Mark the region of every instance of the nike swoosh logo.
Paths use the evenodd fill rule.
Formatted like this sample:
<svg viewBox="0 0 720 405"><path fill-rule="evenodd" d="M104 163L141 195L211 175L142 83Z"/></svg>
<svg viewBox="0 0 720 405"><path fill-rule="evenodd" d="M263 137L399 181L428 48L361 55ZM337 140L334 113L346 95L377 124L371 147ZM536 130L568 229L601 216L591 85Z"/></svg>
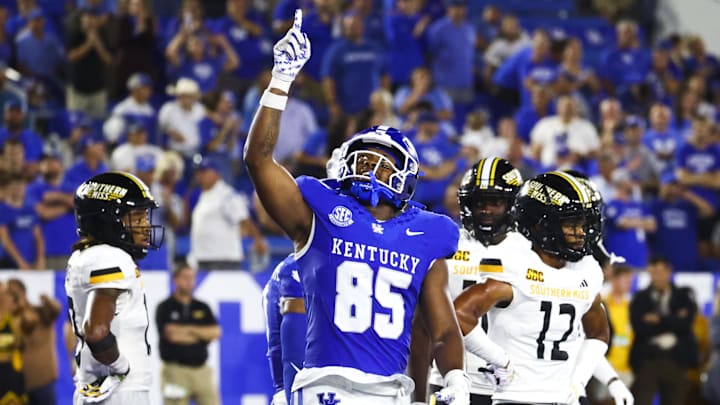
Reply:
<svg viewBox="0 0 720 405"><path fill-rule="evenodd" d="M407 227L405 232L407 236L415 236L422 235L425 233L422 231L412 231L408 228Z"/></svg>

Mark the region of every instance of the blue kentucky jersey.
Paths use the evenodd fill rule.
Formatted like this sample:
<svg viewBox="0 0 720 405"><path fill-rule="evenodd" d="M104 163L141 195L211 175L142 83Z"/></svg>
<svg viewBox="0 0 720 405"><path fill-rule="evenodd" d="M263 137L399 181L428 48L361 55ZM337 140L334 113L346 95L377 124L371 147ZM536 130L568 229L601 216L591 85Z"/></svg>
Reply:
<svg viewBox="0 0 720 405"><path fill-rule="evenodd" d="M291 254L281 262L275 268L263 291L265 306L265 312L267 323L267 331L268 349L267 356L270 363L271 374L276 391L284 389L283 382L283 368L281 354L281 331L282 315L280 311L280 302L283 297L302 298L302 287L300 282L297 264L294 259L294 254Z"/></svg>
<svg viewBox="0 0 720 405"><path fill-rule="evenodd" d="M300 268L307 315L307 343L305 357L305 368L332 366L353 368L368 373L385 376L405 372L409 351L411 324L419 293L426 274L434 260L450 256L456 251L459 234L457 227L448 217L411 207L390 220L378 221L354 197L343 194L315 178L299 176L297 183L305 200L314 213L313 230L306 246L295 255Z"/></svg>

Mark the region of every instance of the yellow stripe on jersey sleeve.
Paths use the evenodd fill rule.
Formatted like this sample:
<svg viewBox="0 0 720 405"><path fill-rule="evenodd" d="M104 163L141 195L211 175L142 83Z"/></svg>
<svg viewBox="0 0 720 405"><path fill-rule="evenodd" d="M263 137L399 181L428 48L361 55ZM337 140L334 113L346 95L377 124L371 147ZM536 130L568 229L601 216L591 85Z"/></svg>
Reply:
<svg viewBox="0 0 720 405"><path fill-rule="evenodd" d="M96 284L105 282L109 282L123 279L124 275L119 267L113 267L109 268L96 270L91 271L89 280L90 284Z"/></svg>
<svg viewBox="0 0 720 405"><path fill-rule="evenodd" d="M481 272L492 273L503 273L503 268L501 260L497 259L482 259L480 263L479 268Z"/></svg>

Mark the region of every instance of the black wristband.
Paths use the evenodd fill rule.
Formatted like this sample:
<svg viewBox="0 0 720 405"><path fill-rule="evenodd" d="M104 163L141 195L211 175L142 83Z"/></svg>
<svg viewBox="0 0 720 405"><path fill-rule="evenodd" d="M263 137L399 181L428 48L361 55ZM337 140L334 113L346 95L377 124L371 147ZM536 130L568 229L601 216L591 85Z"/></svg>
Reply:
<svg viewBox="0 0 720 405"><path fill-rule="evenodd" d="M117 346L115 335L110 331L105 337L100 340L96 342L86 341L87 345L90 349L93 354L101 353L106 351L111 348Z"/></svg>
<svg viewBox="0 0 720 405"><path fill-rule="evenodd" d="M613 377L609 380L608 381L606 384L606 386L608 386L612 383L620 379L616 376Z"/></svg>

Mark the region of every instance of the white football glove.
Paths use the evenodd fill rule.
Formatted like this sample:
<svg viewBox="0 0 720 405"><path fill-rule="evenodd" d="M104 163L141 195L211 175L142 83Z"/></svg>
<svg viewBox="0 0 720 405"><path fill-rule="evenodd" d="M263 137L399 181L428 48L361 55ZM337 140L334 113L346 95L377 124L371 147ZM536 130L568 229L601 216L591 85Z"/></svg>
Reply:
<svg viewBox="0 0 720 405"><path fill-rule="evenodd" d="M616 405L634 405L634 397L630 391L621 380L615 379L607 386L608 390Z"/></svg>
<svg viewBox="0 0 720 405"><path fill-rule="evenodd" d="M276 393L275 393L272 399L271 405L288 405L287 399L285 395L285 392L286 391L282 390Z"/></svg>
<svg viewBox="0 0 720 405"><path fill-rule="evenodd" d="M448 405L470 405L470 380L463 370L456 369L450 371L444 376L445 382L445 388L435 393L431 397L430 405L435 405L438 401Z"/></svg>
<svg viewBox="0 0 720 405"><path fill-rule="evenodd" d="M94 381L85 385L78 387L79 394L85 402L94 403L103 401L111 395L130 372L130 365L128 359L121 354L112 364L105 366L107 370L108 374L99 377Z"/></svg>
<svg viewBox="0 0 720 405"><path fill-rule="evenodd" d="M126 375L109 375L100 377L94 381L79 388L79 394L84 402L93 403L101 402L108 398L119 386L124 379Z"/></svg>
<svg viewBox="0 0 720 405"><path fill-rule="evenodd" d="M302 10L296 9L294 16L294 23L290 30L273 46L273 53L274 65L272 72L272 77L285 82L292 82L296 77L304 65L309 59L311 55L311 49L310 42L306 34L301 31L302 27Z"/></svg>
<svg viewBox="0 0 720 405"><path fill-rule="evenodd" d="M495 366L488 364L488 367L482 370L486 378L494 385L496 389L500 389L504 387L514 378L515 372L511 362L510 361L503 367Z"/></svg>

